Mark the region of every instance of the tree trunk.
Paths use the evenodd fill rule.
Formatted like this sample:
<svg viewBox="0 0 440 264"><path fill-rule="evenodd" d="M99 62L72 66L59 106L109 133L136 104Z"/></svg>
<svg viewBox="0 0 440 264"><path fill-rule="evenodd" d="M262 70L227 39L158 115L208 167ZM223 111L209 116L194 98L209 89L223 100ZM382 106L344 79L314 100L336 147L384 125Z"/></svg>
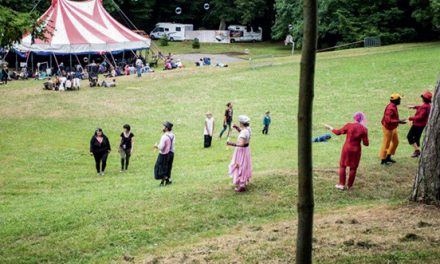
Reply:
<svg viewBox="0 0 440 264"><path fill-rule="evenodd" d="M221 18L219 26L219 30L226 30L226 22L224 18Z"/></svg>
<svg viewBox="0 0 440 264"><path fill-rule="evenodd" d="M435 92L432 103L432 107L428 123L426 127L421 156L420 157L417 174L414 182L412 195L411 199L414 201L421 202L428 204L433 204L440 205L440 121L440 75L437 83Z"/></svg>
<svg viewBox="0 0 440 264"><path fill-rule="evenodd" d="M312 147L311 141L312 135L312 119L314 88L314 81L316 54L317 38L317 0L304 0L303 6L304 8L304 32L302 52L300 74L299 102L298 115L298 203L297 207L298 213L298 224L296 254L296 263L301 264L305 264L312 263L312 242L313 220L314 207L313 184Z"/></svg>

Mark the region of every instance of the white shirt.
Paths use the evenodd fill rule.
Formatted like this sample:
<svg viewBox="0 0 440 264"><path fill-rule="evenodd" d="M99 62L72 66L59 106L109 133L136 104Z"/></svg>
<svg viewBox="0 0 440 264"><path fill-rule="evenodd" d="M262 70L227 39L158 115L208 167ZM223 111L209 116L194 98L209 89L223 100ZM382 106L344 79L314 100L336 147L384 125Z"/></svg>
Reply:
<svg viewBox="0 0 440 264"><path fill-rule="evenodd" d="M210 117L212 118L206 118L205 120L206 124L204 128L204 135L211 135L213 134L214 118Z"/></svg>
<svg viewBox="0 0 440 264"><path fill-rule="evenodd" d="M168 153L168 149L165 148L165 143L167 140L171 140L171 146L170 151L174 153L175 147L175 135L171 132L167 132L163 134L157 147L158 147L159 152L162 154L166 154Z"/></svg>
<svg viewBox="0 0 440 264"><path fill-rule="evenodd" d="M240 138L244 139L244 140L245 143L249 143L251 136L251 131L249 127L247 128L243 128L240 133L237 140L241 139Z"/></svg>

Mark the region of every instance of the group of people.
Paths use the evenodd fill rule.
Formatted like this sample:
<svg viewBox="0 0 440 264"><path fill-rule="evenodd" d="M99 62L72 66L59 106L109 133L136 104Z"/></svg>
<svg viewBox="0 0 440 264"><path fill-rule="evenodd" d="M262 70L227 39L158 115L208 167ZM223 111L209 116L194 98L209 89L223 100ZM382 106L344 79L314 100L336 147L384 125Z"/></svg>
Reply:
<svg viewBox="0 0 440 264"><path fill-rule="evenodd" d="M232 177L236 192L244 192L251 179L252 173L252 165L250 148L250 144L252 133L250 126L250 118L242 114L238 118L239 125L232 124L233 118L233 104L228 102L223 121L223 129L220 134L219 139L229 128L226 144L227 146L235 148L235 150L228 168L228 173ZM175 148L175 136L173 132L173 125L170 121L163 122L162 135L159 143L154 144L153 148L159 152L154 168L154 176L156 180L160 180L160 186L165 186L171 184L171 174L173 165ZM90 154L94 157L96 169L98 176L103 176L106 168L107 157L111 151L110 141L101 128L97 128L90 141ZM131 131L131 126L127 124L123 126L123 131L120 135L120 142L118 150L121 157L121 173L128 170L130 158L134 148L134 135ZM212 143L212 139L215 127L214 117L211 112L207 112L204 127L204 147L209 148ZM267 135L270 122L269 110L263 118L263 134ZM230 134L234 128L238 133L237 140L234 142L230 140Z"/></svg>
<svg viewBox="0 0 440 264"><path fill-rule="evenodd" d="M431 108L432 92L426 92L421 95L422 104L418 105L411 105L407 107L410 109L416 109L416 114L406 119L400 119L398 111L398 107L401 102L402 96L396 93L391 95L389 104L386 106L381 123L382 124L383 140L379 154L380 160L380 164L384 166L389 166L396 162L392 157L396 152L399 142L397 127L401 124L406 124L408 120L413 123L407 135L408 143L414 147L414 151L410 157L417 158L421 155L420 146L420 139L424 129L427 124ZM346 139L342 151L340 159L339 178L339 183L334 186L340 190L351 189L354 182L361 157L361 143L365 146L369 145L367 122L365 114L361 112L356 112L353 117L355 122L346 124L340 129L336 129L327 124L324 126L336 135L346 134ZM349 168L349 178L346 186L346 178L347 168Z"/></svg>

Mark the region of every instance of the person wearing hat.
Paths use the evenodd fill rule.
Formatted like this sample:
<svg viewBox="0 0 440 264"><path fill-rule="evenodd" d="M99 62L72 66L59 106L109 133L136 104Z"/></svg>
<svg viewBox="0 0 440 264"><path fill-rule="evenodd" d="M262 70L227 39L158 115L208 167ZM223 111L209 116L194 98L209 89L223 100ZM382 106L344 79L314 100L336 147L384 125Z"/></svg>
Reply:
<svg viewBox="0 0 440 264"><path fill-rule="evenodd" d="M94 156L96 168L98 176L100 175L104 176L104 172L106 167L106 163L109 152L110 154L111 148L110 143L107 137L103 132L102 128L97 128L94 134L91 139L90 144L90 154ZM102 167L101 165L102 162Z"/></svg>
<svg viewBox="0 0 440 264"><path fill-rule="evenodd" d="M384 137L380 151L381 165L389 165L396 162L392 157L395 153L399 143L397 128L399 124L405 124L406 120L402 119L402 120L399 119L398 106L401 102L401 98L402 98L400 94L395 93L390 96L390 103L386 106L381 123L382 123L382 129Z"/></svg>
<svg viewBox="0 0 440 264"><path fill-rule="evenodd" d="M121 173L128 170L129 162L129 160L133 151L134 147L134 135L131 131L131 129L130 125L126 124L123 127L123 131L120 135L121 139L119 148L119 152L121 157Z"/></svg>
<svg viewBox="0 0 440 264"><path fill-rule="evenodd" d="M204 146L205 148L209 148L211 146L213 133L214 133L214 119L211 112L207 112L204 126Z"/></svg>
<svg viewBox="0 0 440 264"><path fill-rule="evenodd" d="M349 175L347 187L348 191L352 187L356 176L357 169L359 165L361 157L361 149L362 151L361 143L365 146L369 146L367 123L366 117L364 113L360 112L356 112L353 116L354 122L345 124L343 128L339 129L335 129L329 125L324 126L331 131L336 135L347 134L346 139L342 151L340 159L339 179L339 183L335 187L340 190L344 190L346 183L346 175L347 167L349 167Z"/></svg>
<svg viewBox="0 0 440 264"><path fill-rule="evenodd" d="M249 126L250 120L248 116L242 115L238 118L240 123L239 127L235 125L233 126L239 133L239 135L236 143L230 142L228 141L226 144L235 148L233 156L229 166L229 174L233 179L233 183L235 186L235 192L242 192L246 191L246 187L250 181L252 174L252 165L250 149L251 130Z"/></svg>
<svg viewBox="0 0 440 264"><path fill-rule="evenodd" d="M421 152L420 149L420 139L424 129L427 124L431 108L432 93L428 91L421 95L423 103L422 105L414 106L409 106L409 109L416 109L416 114L408 119L412 121L412 125L408 133L407 137L409 144L413 146L415 150L411 157L415 158L419 157Z"/></svg>
<svg viewBox="0 0 440 264"><path fill-rule="evenodd" d="M159 150L159 154L155 166L154 171L154 175L156 180L161 180L160 186L168 185L172 183L170 179L171 178L171 174L174 157L174 152L175 136L172 131L173 124L167 121L163 124L163 128L162 130L163 134L160 140L159 144L155 144L154 148Z"/></svg>

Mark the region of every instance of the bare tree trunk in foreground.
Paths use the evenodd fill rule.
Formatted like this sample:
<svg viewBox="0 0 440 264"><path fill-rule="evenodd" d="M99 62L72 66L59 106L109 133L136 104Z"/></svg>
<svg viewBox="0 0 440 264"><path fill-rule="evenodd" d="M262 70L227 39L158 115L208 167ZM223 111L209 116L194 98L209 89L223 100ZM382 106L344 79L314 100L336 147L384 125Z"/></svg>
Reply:
<svg viewBox="0 0 440 264"><path fill-rule="evenodd" d="M303 6L304 8L304 31L300 75L299 101L298 116L298 203L297 207L298 213L298 224L296 254L296 264L307 264L312 263L312 242L314 205L313 184L312 147L312 119L314 88L314 81L316 54L317 38L317 0L304 0Z"/></svg>
<svg viewBox="0 0 440 264"><path fill-rule="evenodd" d="M440 75L437 83L435 92L432 103L432 107L428 123L426 127L422 150L419 162L418 170L415 179L411 198L413 201L422 202L428 204L433 204L440 205Z"/></svg>

